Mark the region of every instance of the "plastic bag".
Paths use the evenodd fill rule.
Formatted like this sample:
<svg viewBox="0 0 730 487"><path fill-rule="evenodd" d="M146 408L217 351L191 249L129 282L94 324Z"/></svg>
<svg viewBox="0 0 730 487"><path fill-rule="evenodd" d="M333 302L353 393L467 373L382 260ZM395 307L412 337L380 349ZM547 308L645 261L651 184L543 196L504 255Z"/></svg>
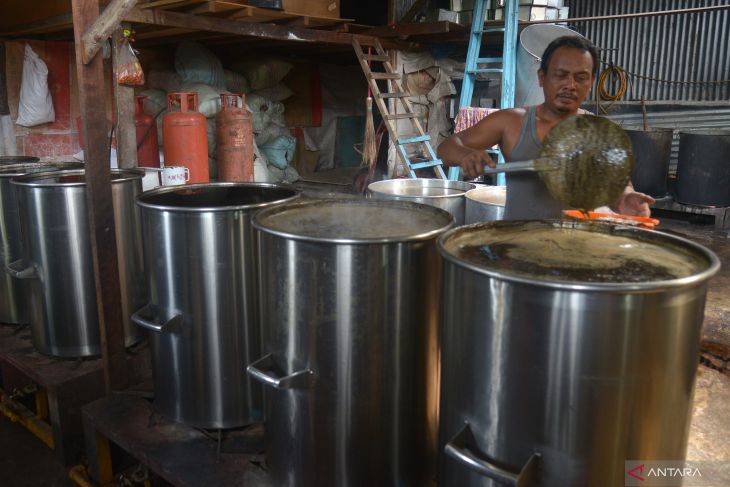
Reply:
<svg viewBox="0 0 730 487"><path fill-rule="evenodd" d="M186 41L179 44L175 52L175 69L181 79L183 84L200 83L213 86L216 89L226 89L225 76L221 61L218 57L209 50L203 46L194 42Z"/></svg>
<svg viewBox="0 0 730 487"><path fill-rule="evenodd" d="M135 53L131 46L130 42L131 32L128 30L124 30L124 36L120 42L121 44L118 56L117 83L121 85L136 86L140 86L144 85L145 81L143 70Z"/></svg>
<svg viewBox="0 0 730 487"><path fill-rule="evenodd" d="M47 81L48 69L44 61L26 43L25 50L18 113L17 124L28 127L55 121L55 113Z"/></svg>
<svg viewBox="0 0 730 487"><path fill-rule="evenodd" d="M293 137L284 135L276 138L272 141L262 145L259 147L260 151L264 154L270 164L283 171L289 164L293 158L296 147L296 139Z"/></svg>

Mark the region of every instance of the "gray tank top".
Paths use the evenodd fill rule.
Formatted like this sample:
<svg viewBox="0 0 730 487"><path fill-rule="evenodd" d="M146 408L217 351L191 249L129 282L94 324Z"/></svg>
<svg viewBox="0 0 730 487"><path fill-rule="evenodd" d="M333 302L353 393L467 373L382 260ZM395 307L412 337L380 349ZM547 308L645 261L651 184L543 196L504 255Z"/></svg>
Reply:
<svg viewBox="0 0 730 487"><path fill-rule="evenodd" d="M509 220L522 219L541 219L560 218L565 207L551 196L546 187L536 172L506 173L507 191L504 218ZM506 162L531 160L538 157L542 144L537 134L536 111L536 106L526 108L526 112L517 142Z"/></svg>

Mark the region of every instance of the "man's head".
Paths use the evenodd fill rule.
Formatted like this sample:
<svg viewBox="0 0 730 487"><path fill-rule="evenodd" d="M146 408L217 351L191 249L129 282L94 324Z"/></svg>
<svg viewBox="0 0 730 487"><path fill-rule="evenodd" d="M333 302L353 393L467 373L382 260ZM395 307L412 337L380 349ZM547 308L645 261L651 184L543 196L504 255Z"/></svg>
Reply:
<svg viewBox="0 0 730 487"><path fill-rule="evenodd" d="M595 46L584 38L576 36L565 36L556 39L548 45L543 54L540 67L538 71L538 78L545 95L545 103L552 109L561 113L572 114L576 112L590 91L598 66L598 55Z"/></svg>

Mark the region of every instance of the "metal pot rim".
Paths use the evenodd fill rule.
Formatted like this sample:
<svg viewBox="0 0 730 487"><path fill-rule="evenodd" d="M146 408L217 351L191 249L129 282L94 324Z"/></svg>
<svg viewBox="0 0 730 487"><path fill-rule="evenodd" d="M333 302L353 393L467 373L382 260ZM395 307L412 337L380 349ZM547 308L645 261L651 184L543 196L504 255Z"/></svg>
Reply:
<svg viewBox="0 0 730 487"><path fill-rule="evenodd" d="M497 192L501 193L504 192L506 196L506 188L503 186L481 186L473 189L466 192L465 197L468 200L477 205L483 205L492 207L497 208L504 208L506 203L501 203L489 201L483 201L476 198L475 195L486 192Z"/></svg>
<svg viewBox="0 0 730 487"><path fill-rule="evenodd" d="M10 183L20 186L45 188L68 187L82 187L86 186L86 181L64 182L37 182L36 180L52 177L78 175L85 175L86 169L65 169L67 170L41 172L24 174L13 178ZM136 168L124 169L111 168L111 174L117 175L121 175L122 177L111 180L112 185L127 181L143 178L144 172Z"/></svg>
<svg viewBox="0 0 730 487"><path fill-rule="evenodd" d="M446 251L443 243L460 228L451 229L440 236L437 242L437 247L440 254L444 259L458 266L489 277L511 282L546 288L576 291L629 292L637 293L644 292L658 292L668 289L685 287L705 281L713 276L719 271L721 264L716 254L703 246L683 237L669 234L654 230L640 229L624 225L605 223L590 223L561 220L541 220L545 222L550 222L556 225L563 225L568 224L572 227L585 228L596 225L603 225L612 227L615 231L631 233L638 232L646 232L662 239L668 239L680 243L697 251L705 256L709 262L707 268L700 272L690 276L676 279L657 281L650 281L635 283L599 283L549 280L543 277L530 277L515 275L481 267L467 262ZM471 227L499 224L499 222L483 222L467 225Z"/></svg>
<svg viewBox="0 0 730 487"><path fill-rule="evenodd" d="M668 127L663 127L653 126L646 129L641 128L643 127L621 127L627 132L650 133L673 133L675 129Z"/></svg>
<svg viewBox="0 0 730 487"><path fill-rule="evenodd" d="M291 209L291 206L285 207L276 207L264 210L254 215L253 224L257 231L276 236L298 241L335 244L354 245L384 244L393 243L402 243L424 241L434 239L454 226L454 218L452 214L445 210L433 206L408 201L369 199L337 200L313 199L297 203L302 206L320 204L334 201L365 205L380 204L384 206L397 206L408 207L413 209L417 208L447 217L449 219L449 223L439 228L418 234L388 237L362 238L319 237L299 234L270 228L261 223L261 219L275 212Z"/></svg>
<svg viewBox="0 0 730 487"><path fill-rule="evenodd" d="M475 184L462 181L456 181L433 178L400 178L377 181L369 184L367 188L369 193L406 200L427 199L450 199L463 197L467 192L477 188ZM408 185L449 189L451 188L463 191L462 193L447 195L411 195L382 191L380 187L406 186Z"/></svg>
<svg viewBox="0 0 730 487"><path fill-rule="evenodd" d="M29 156L21 155L11 156L0 156L0 167L6 165L11 166L9 165L22 164L35 163L40 161L40 158L35 156Z"/></svg>
<svg viewBox="0 0 730 487"><path fill-rule="evenodd" d="M730 129L718 127L719 128L707 128L687 129L677 130L681 138L682 135L689 136L708 136L712 137L721 136L721 137L730 136Z"/></svg>
<svg viewBox="0 0 730 487"><path fill-rule="evenodd" d="M40 174L42 173L60 170L72 170L82 168L84 162L78 161L70 161L66 162L33 162L4 165L0 163L0 178L11 178L23 176L29 174L28 169L44 169L31 174Z"/></svg>
<svg viewBox="0 0 730 487"><path fill-rule="evenodd" d="M216 212L220 212L261 208L280 204L298 198L302 192L289 185L278 183L236 182L216 182L214 183L201 183L171 186L161 186L142 193L136 196L136 204L140 207L154 210L189 213ZM170 205L164 205L147 202L145 199L162 194L184 190L207 188L213 187L242 187L265 188L284 190L290 190L293 194L289 196L265 202L239 205L187 207Z"/></svg>

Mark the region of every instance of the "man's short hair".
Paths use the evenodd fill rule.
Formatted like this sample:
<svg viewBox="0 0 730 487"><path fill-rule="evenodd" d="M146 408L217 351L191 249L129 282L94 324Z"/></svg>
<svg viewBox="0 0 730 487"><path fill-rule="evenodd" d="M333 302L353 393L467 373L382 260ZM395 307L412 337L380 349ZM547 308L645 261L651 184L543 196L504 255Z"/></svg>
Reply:
<svg viewBox="0 0 730 487"><path fill-rule="evenodd" d="M570 35L571 36L564 36L554 39L546 48L541 59L540 70L546 73L551 58L555 50L561 47L569 47L578 49L589 52L593 61L593 75L597 75L599 64L598 52L595 46L587 39L583 37Z"/></svg>

